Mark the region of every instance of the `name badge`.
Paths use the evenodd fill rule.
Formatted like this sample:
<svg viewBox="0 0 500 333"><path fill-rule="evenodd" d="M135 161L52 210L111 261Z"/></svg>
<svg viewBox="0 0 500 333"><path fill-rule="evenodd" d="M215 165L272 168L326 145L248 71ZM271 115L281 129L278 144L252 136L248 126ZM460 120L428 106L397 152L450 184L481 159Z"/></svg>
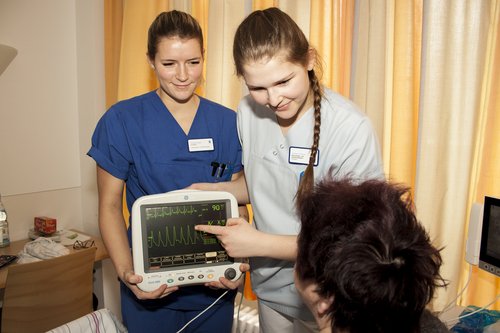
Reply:
<svg viewBox="0 0 500 333"><path fill-rule="evenodd" d="M192 139L188 140L188 144L189 152L209 151L213 151L214 150L213 139L211 138L205 138L201 139Z"/></svg>
<svg viewBox="0 0 500 333"><path fill-rule="evenodd" d="M289 152L289 163L292 164L297 164L308 165L311 153L311 149L309 148L295 147L290 147ZM319 149L317 153L315 159L314 166L317 166L319 162Z"/></svg>

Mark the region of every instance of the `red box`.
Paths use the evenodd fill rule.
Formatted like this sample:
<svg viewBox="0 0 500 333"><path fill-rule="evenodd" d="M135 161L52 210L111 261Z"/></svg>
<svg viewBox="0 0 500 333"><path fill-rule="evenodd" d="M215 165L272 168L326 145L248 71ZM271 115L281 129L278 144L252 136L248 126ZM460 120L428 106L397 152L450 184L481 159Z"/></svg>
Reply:
<svg viewBox="0 0 500 333"><path fill-rule="evenodd" d="M43 217L35 217L34 220L34 228L35 232L37 232L48 235L55 233L57 230L57 222L55 218L46 217L42 216Z"/></svg>

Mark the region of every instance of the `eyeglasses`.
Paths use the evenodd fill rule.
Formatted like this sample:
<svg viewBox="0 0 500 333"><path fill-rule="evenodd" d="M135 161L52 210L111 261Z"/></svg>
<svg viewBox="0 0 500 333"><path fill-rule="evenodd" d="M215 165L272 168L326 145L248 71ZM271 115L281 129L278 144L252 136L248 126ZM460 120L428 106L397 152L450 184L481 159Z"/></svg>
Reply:
<svg viewBox="0 0 500 333"><path fill-rule="evenodd" d="M89 248L94 246L95 244L94 240L90 239L91 240L82 241L76 240L73 245L73 249L75 249L76 250Z"/></svg>

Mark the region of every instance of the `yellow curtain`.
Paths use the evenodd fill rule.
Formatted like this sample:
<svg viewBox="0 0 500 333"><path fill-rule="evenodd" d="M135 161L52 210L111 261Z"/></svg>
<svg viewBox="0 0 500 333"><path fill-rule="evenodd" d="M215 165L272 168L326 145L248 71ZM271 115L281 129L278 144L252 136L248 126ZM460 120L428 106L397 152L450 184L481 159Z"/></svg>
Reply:
<svg viewBox="0 0 500 333"><path fill-rule="evenodd" d="M478 201L486 192L499 194L498 183L490 180L500 168L500 163L491 150L499 140L498 127L493 128L493 110L499 111L498 79L494 75L494 68L498 68L498 1L472 2L460 1L454 2L428 1L424 7L421 0L392 0L388 1L370 0L356 3L357 23L354 28L353 63L350 94L353 100L364 109L373 122L382 143L385 172L390 179L408 184L414 189L418 217L425 224L437 246L445 246L442 273L451 282L447 290L441 290L433 305L438 310L454 298L464 282L458 283L463 264L465 227L470 205L469 192L474 189L469 187L474 149L475 136L480 133L484 150L476 154L477 183L487 184L489 190L481 189L473 200ZM464 298L462 304L484 305L498 293L498 278L480 272L488 277L475 288L472 282L467 294L473 294L476 299ZM484 130L476 126L481 109L491 111ZM487 47L485 36L490 32Z"/></svg>
<svg viewBox="0 0 500 333"><path fill-rule="evenodd" d="M105 66L106 108L108 108L118 100L118 86L121 42L123 14L123 1L104 1L104 23L105 43L104 47L105 51Z"/></svg>
<svg viewBox="0 0 500 333"><path fill-rule="evenodd" d="M252 3L252 9L253 11L258 10L260 10L271 7L278 7L279 5L279 0L253 0Z"/></svg>
<svg viewBox="0 0 500 333"><path fill-rule="evenodd" d="M476 190L470 187L475 151L474 143L477 135L486 135L478 132L478 122L481 118L481 88L484 77L493 75L493 69L484 66L491 9L495 2L454 2L428 1L424 10L424 31L423 42L425 46L423 54L422 89L421 93L419 159L417 165L416 198L419 215L439 245L444 246L443 254L445 263L441 272L450 282L448 289L440 293L435 303L437 309L441 308L455 296L460 286L458 282L464 261L464 242L466 223L470 205L469 193ZM480 298L492 300L494 294L483 294ZM481 163L485 163L489 156L481 155ZM496 164L497 171L500 165Z"/></svg>
<svg viewBox="0 0 500 333"><path fill-rule="evenodd" d="M243 95L244 91L240 80L235 76L234 63L232 59L232 47L234 34L239 23L243 20L246 15L245 8L245 1L223 0L210 2L208 17L213 19L208 20L207 38L206 81L206 97L211 100L215 101L235 110L239 101Z"/></svg>
<svg viewBox="0 0 500 333"><path fill-rule="evenodd" d="M474 202L484 203L484 196L500 197L500 78L497 71L500 66L500 1L495 1L491 3L487 43L484 61L484 67L478 111L478 120L476 130L476 139L470 185L471 193L468 204L469 208ZM469 285L460 301L461 305L475 304L481 306L486 305L496 295L500 293L500 278L474 267L471 280ZM463 267L461 278L461 285L465 284L469 275L467 267ZM500 300L494 304L493 309L500 310Z"/></svg>
<svg viewBox="0 0 500 333"><path fill-rule="evenodd" d="M357 11L359 19L354 31L356 42L353 46L356 51L353 61L350 96L367 114L373 123L381 142L385 173L391 180L404 183L413 188L415 183L417 148L421 61L422 7L422 0L410 0L386 1L374 0L360 2Z"/></svg>
<svg viewBox="0 0 500 333"><path fill-rule="evenodd" d="M310 5L310 0L295 1L295 0L289 1L291 0L252 0L252 11L261 10L272 7L276 7L280 9L285 12L295 20L301 28L306 28L301 25L301 20L299 16L303 16L298 13L307 13L306 18L309 22L309 12L308 8ZM304 29L304 33L308 31L308 29Z"/></svg>
<svg viewBox="0 0 500 333"><path fill-rule="evenodd" d="M350 92L350 79L352 52L352 36L354 20L354 0L327 0L325 1L311 1L311 11L310 15L316 19L311 20L310 33L310 42L317 50L324 64L322 82L333 90L349 98Z"/></svg>
<svg viewBox="0 0 500 333"><path fill-rule="evenodd" d="M351 82L351 88L350 97L370 118L381 142L384 138L385 107L386 64L386 54L392 52L392 43L386 39L386 15L388 8L394 7L393 0L390 1L382 0L357 1L357 26L354 27L353 36L353 52ZM382 152L384 156L386 152L383 146Z"/></svg>
<svg viewBox="0 0 500 333"><path fill-rule="evenodd" d="M411 188L415 186L418 127L419 98L420 90L422 13L423 1L394 1L394 9L391 13L393 18L388 22L394 22L391 30L393 39L392 58L387 67L392 68L391 83L391 90L386 92L388 103L386 104L385 115L383 145L385 170L392 180L408 184Z"/></svg>
<svg viewBox="0 0 500 333"><path fill-rule="evenodd" d="M158 84L155 76L147 61L147 31L151 23L158 14L163 11L168 10L168 3L164 1L152 1L128 0L124 2L123 11L123 18L121 48L119 66L118 93L118 99L121 100L135 96L157 88ZM139 11L142 15L136 15Z"/></svg>
<svg viewBox="0 0 500 333"><path fill-rule="evenodd" d="M208 16L209 0L197 0L194 4L191 9L191 14L199 23L202 29L204 42L205 46L204 55L206 59L207 49L206 51L207 45L208 23ZM197 88L196 93L201 96L205 96L205 82ZM205 60L203 71L203 77L206 78L206 62Z"/></svg>

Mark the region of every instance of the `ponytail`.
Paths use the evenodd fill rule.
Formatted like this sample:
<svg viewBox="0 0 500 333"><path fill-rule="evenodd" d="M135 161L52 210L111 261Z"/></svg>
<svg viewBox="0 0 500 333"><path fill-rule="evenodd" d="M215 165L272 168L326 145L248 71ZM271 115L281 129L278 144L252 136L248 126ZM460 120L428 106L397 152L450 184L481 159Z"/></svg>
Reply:
<svg viewBox="0 0 500 333"><path fill-rule="evenodd" d="M313 137L313 143L311 149L311 153L308 164L300 181L299 187L296 194L297 199L300 204L302 198L312 190L314 186L314 165L317 156L319 145L321 121L321 102L323 94L322 88L318 78L314 70L310 70L308 73L310 81L310 86L313 93L314 118Z"/></svg>
<svg viewBox="0 0 500 333"><path fill-rule="evenodd" d="M313 94L314 115L315 121L313 142L309 162L303 175L295 197L299 199L311 191L314 186L314 163L318 154L321 120L321 102L323 94L319 78L322 71L321 64L317 61L319 57L316 51L312 49L306 37L300 28L289 15L277 8L273 7L263 10L257 10L248 15L237 28L234 38L233 49L233 55L237 75L242 76L244 72L244 65L264 59L270 59L279 54L287 61L307 68L312 56L311 51L314 52L315 62L315 68L308 71L310 86L310 90Z"/></svg>

